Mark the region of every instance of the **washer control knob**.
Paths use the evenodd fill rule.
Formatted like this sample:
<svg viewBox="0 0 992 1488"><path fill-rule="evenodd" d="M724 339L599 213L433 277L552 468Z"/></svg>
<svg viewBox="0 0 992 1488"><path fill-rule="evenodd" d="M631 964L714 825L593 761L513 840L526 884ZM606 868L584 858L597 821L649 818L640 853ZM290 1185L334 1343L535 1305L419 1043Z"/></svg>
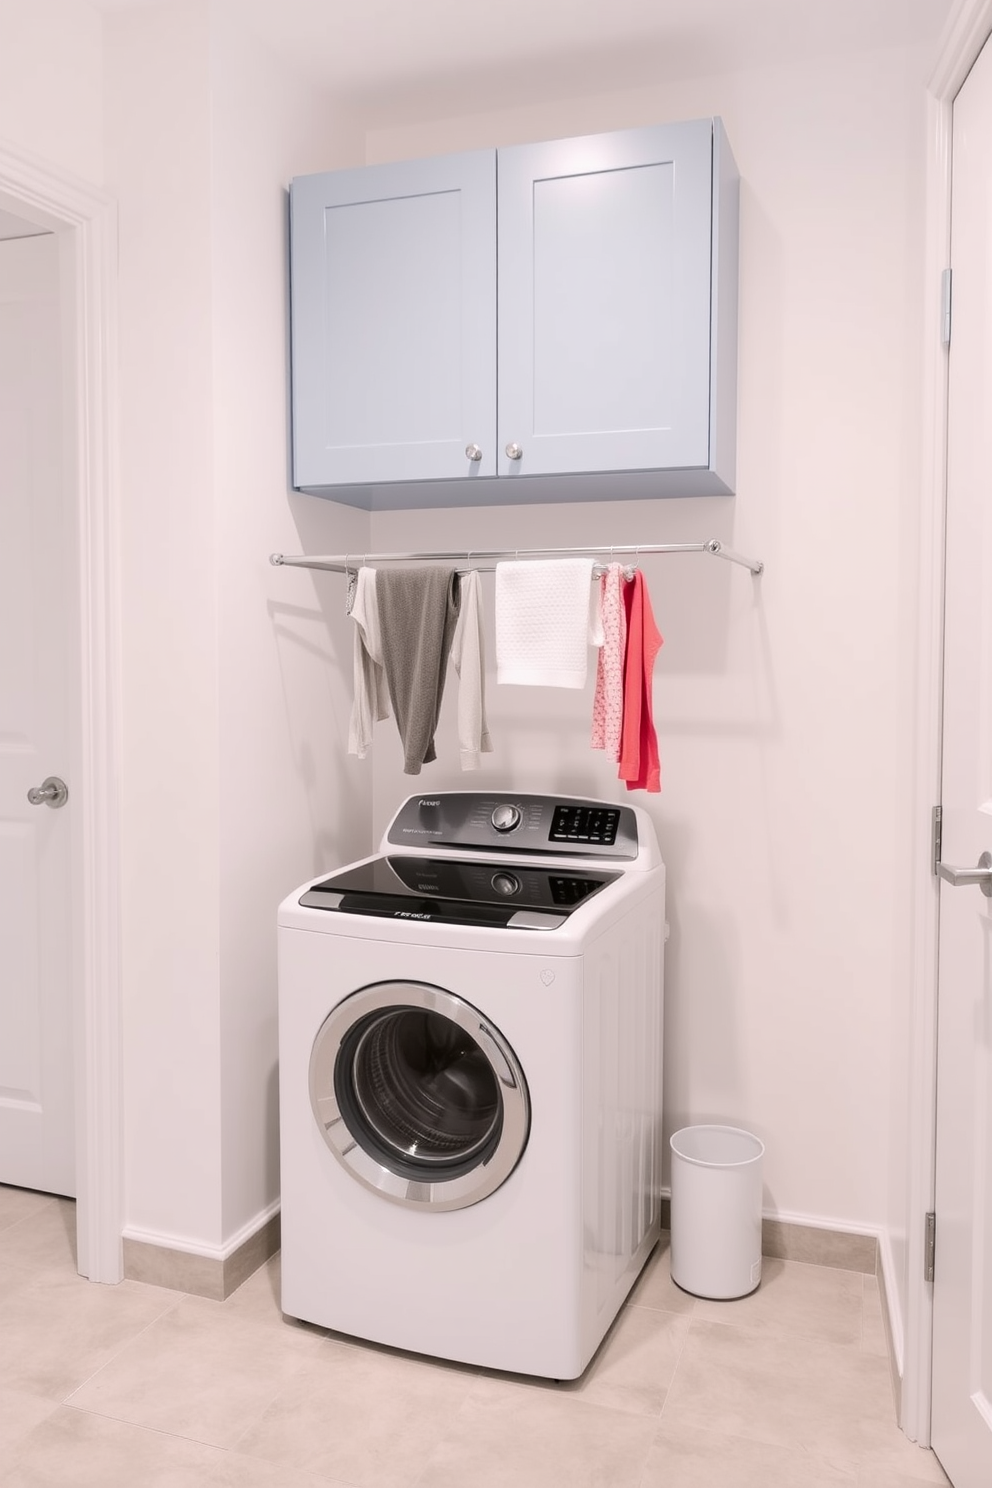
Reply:
<svg viewBox="0 0 992 1488"><path fill-rule="evenodd" d="M498 805L493 811L491 819L493 827L499 832L504 833L514 830L519 824L522 818L522 813L518 807L508 803Z"/></svg>
<svg viewBox="0 0 992 1488"><path fill-rule="evenodd" d="M514 874L502 872L494 875L491 881L491 885L495 893L503 897L511 897L520 892L521 886L520 881Z"/></svg>

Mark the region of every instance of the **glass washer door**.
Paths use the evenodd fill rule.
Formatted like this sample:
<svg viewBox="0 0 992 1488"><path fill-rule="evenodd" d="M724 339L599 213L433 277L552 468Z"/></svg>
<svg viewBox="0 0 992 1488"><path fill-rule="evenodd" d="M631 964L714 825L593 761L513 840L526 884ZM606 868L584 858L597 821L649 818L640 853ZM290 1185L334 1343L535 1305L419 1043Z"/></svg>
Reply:
<svg viewBox="0 0 992 1488"><path fill-rule="evenodd" d="M314 1042L309 1069L310 1100L318 1126L331 1151L359 1182L388 1199L404 1205L441 1211L467 1207L492 1194L511 1174L526 1147L531 1113L524 1074L509 1044L478 1010L451 992L424 982L393 981L374 984L351 994L324 1021Z"/></svg>

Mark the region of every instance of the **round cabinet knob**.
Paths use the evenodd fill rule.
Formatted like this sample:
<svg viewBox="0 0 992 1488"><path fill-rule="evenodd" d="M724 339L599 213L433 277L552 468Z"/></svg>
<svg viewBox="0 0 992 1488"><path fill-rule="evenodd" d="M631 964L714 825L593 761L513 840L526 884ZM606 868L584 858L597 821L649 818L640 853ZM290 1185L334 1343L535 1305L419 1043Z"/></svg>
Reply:
<svg viewBox="0 0 992 1488"><path fill-rule="evenodd" d="M521 886L520 880L514 875L509 873L497 873L492 878L491 885L495 893L504 897L511 897L520 892Z"/></svg>
<svg viewBox="0 0 992 1488"><path fill-rule="evenodd" d="M471 443L466 448L465 452L466 456L470 461L475 462L481 461L482 457L482 450L477 444Z"/></svg>
<svg viewBox="0 0 992 1488"><path fill-rule="evenodd" d="M510 832L518 826L521 820L521 812L517 806L510 804L500 804L493 811L491 819L493 827L500 833Z"/></svg>
<svg viewBox="0 0 992 1488"><path fill-rule="evenodd" d="M512 460L521 460L523 451L522 446L516 443L510 443L506 445L505 451L508 458Z"/></svg>

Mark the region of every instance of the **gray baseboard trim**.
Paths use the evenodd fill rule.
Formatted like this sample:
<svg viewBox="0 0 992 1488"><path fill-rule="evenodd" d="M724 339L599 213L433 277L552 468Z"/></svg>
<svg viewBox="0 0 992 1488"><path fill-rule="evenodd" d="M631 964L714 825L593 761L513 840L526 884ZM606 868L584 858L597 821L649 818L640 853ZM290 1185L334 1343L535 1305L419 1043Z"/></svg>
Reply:
<svg viewBox="0 0 992 1488"><path fill-rule="evenodd" d="M762 1224L762 1251L766 1256L875 1275L878 1268L878 1243L875 1235L832 1230L764 1217Z"/></svg>
<svg viewBox="0 0 992 1488"><path fill-rule="evenodd" d="M788 1221L765 1217L762 1222L762 1251L765 1256L875 1275L879 1272L877 1239L874 1235L832 1230ZM663 1197L661 1203L661 1224L663 1229L671 1229L671 1198Z"/></svg>
<svg viewBox="0 0 992 1488"><path fill-rule="evenodd" d="M222 1302L280 1248L280 1214L274 1214L228 1256L221 1260L124 1236L124 1277ZM879 1276L883 1288L882 1309L888 1333L888 1310L875 1235L833 1230L765 1217L762 1223L762 1252L766 1256ZM661 1199L661 1228L667 1231L671 1226L671 1204L668 1196Z"/></svg>
<svg viewBox="0 0 992 1488"><path fill-rule="evenodd" d="M126 1278L222 1302L280 1248L280 1215L276 1212L225 1258L205 1256L124 1236L123 1243L124 1274Z"/></svg>

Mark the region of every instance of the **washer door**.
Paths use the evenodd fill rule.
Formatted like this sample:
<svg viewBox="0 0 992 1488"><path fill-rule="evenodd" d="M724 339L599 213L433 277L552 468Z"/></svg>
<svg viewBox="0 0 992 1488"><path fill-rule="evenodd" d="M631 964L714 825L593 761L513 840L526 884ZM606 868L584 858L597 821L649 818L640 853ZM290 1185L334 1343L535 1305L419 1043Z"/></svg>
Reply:
<svg viewBox="0 0 992 1488"><path fill-rule="evenodd" d="M530 1120L529 1098L522 1070L506 1040L474 1007L447 991L426 983L399 981L374 984L352 994L331 1013L320 1028L311 1053L309 1079L311 1104L321 1132L332 1152L358 1181L388 1199L418 1209L448 1210L467 1207L487 1197L509 1177L526 1147Z"/></svg>

